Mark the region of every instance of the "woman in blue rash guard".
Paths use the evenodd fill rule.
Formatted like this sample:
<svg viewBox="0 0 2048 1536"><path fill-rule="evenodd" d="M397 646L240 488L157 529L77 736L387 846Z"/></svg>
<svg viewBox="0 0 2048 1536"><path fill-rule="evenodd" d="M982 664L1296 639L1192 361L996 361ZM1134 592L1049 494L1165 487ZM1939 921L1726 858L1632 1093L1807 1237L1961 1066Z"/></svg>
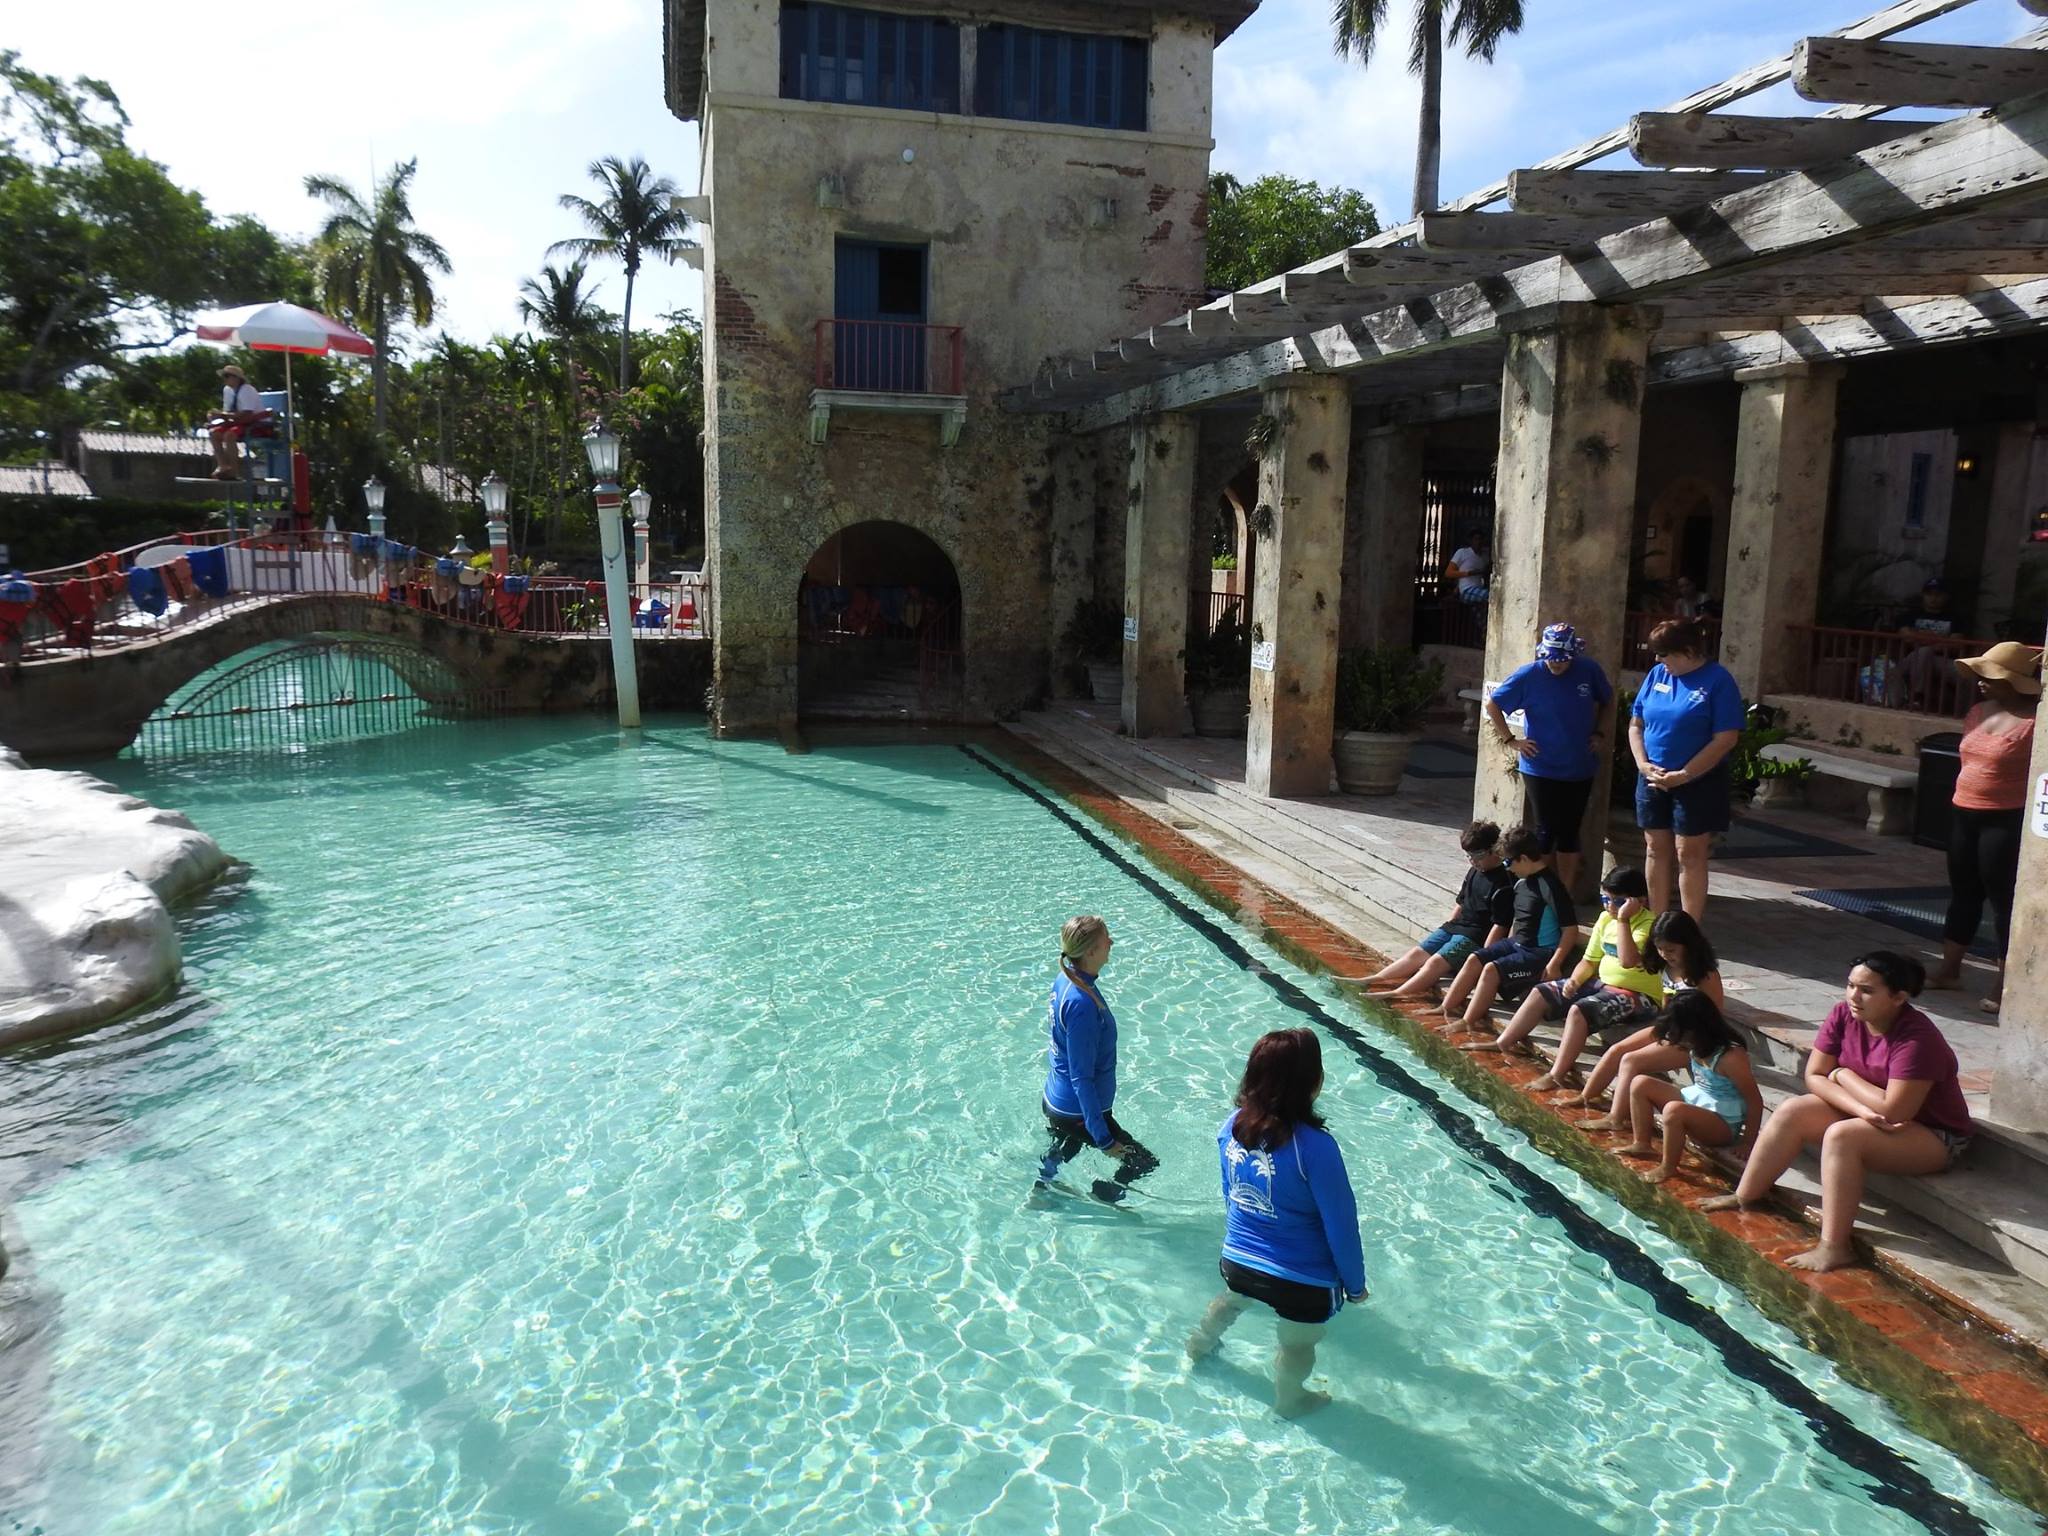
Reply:
<svg viewBox="0 0 2048 1536"><path fill-rule="evenodd" d="M1313 1107L1324 1083L1320 1043L1311 1029L1299 1028L1268 1033L1254 1045L1236 1098L1237 1109L1218 1132L1226 1226L1219 1267L1225 1286L1185 1345L1193 1360L1207 1355L1250 1302L1263 1302L1277 1314L1276 1409L1285 1417L1296 1417L1330 1400L1305 1386L1326 1324L1345 1303L1366 1300L1367 1282L1355 1201L1340 1150Z"/></svg>
<svg viewBox="0 0 2048 1536"><path fill-rule="evenodd" d="M1063 1164L1091 1144L1120 1163L1112 1180L1097 1179L1091 1187L1096 1198L1112 1204L1122 1200L1127 1187L1159 1165L1156 1157L1118 1124L1111 1112L1116 1090L1117 1024L1096 983L1113 945L1106 923L1100 916L1076 916L1062 928L1060 972L1053 985L1050 1009L1050 1066L1043 1093L1043 1109L1050 1128L1050 1144L1039 1168L1039 1183L1051 1182Z"/></svg>

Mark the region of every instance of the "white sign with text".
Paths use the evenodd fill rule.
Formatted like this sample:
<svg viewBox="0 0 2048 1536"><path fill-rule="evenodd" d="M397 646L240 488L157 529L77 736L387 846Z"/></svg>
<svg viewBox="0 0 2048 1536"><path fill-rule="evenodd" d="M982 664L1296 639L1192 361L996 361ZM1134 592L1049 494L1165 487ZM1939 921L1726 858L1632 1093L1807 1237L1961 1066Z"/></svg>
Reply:
<svg viewBox="0 0 2048 1536"><path fill-rule="evenodd" d="M1251 656L1251 666L1253 670L1268 672L1273 672L1276 667L1276 642L1262 641L1253 644Z"/></svg>
<svg viewBox="0 0 2048 1536"><path fill-rule="evenodd" d="M1139 621L1136 617L1126 616L1123 621L1123 641L1134 643L1139 639Z"/></svg>

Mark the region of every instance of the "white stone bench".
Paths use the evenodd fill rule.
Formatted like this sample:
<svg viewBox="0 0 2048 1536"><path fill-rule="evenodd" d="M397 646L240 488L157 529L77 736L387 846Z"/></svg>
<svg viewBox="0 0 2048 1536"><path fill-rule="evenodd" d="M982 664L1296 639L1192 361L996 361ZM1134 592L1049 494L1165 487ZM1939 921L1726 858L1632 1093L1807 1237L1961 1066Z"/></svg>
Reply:
<svg viewBox="0 0 2048 1536"><path fill-rule="evenodd" d="M1869 814L1865 825L1870 832L1881 835L1905 835L1911 831L1912 798L1918 782L1917 768L1897 767L1831 753L1795 743L1777 743L1764 747L1760 756L1774 762L1809 762L1816 773L1868 787ZM1766 779L1760 787L1759 804L1780 803L1794 782L1786 779Z"/></svg>
<svg viewBox="0 0 2048 1536"><path fill-rule="evenodd" d="M1462 728L1465 734L1476 736L1479 730L1482 708L1486 695L1482 689L1476 687L1457 690L1456 697L1465 704Z"/></svg>

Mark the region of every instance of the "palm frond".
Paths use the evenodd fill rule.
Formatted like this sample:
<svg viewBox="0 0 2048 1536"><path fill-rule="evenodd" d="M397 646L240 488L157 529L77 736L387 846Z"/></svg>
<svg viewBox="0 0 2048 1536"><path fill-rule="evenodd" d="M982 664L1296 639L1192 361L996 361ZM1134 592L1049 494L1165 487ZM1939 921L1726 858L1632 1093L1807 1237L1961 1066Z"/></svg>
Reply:
<svg viewBox="0 0 2048 1536"><path fill-rule="evenodd" d="M1457 0L1449 31L1449 40L1454 44L1463 43L1469 55L1493 63L1499 44L1505 37L1519 33L1525 20L1522 0Z"/></svg>
<svg viewBox="0 0 2048 1536"><path fill-rule="evenodd" d="M1362 65L1369 63L1387 19L1388 0L1332 0L1332 25L1334 49L1340 57L1353 58Z"/></svg>

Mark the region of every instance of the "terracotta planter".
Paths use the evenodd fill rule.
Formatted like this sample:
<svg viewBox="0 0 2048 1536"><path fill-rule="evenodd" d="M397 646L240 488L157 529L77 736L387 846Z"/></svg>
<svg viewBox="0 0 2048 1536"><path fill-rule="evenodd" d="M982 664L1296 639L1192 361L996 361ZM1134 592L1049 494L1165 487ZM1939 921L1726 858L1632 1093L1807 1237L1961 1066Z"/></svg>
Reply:
<svg viewBox="0 0 2048 1536"><path fill-rule="evenodd" d="M1233 737L1246 735L1249 709L1249 689L1248 685L1235 688L1209 689L1190 695L1191 716L1196 734L1207 737Z"/></svg>
<svg viewBox="0 0 2048 1536"><path fill-rule="evenodd" d="M1094 701L1107 705L1119 705L1121 701L1123 674L1122 662L1104 663L1091 661L1085 664Z"/></svg>
<svg viewBox="0 0 2048 1536"><path fill-rule="evenodd" d="M1420 739L1418 734L1349 731L1337 734L1334 745L1335 766L1341 791L1347 794L1370 795L1398 792L1413 744Z"/></svg>

